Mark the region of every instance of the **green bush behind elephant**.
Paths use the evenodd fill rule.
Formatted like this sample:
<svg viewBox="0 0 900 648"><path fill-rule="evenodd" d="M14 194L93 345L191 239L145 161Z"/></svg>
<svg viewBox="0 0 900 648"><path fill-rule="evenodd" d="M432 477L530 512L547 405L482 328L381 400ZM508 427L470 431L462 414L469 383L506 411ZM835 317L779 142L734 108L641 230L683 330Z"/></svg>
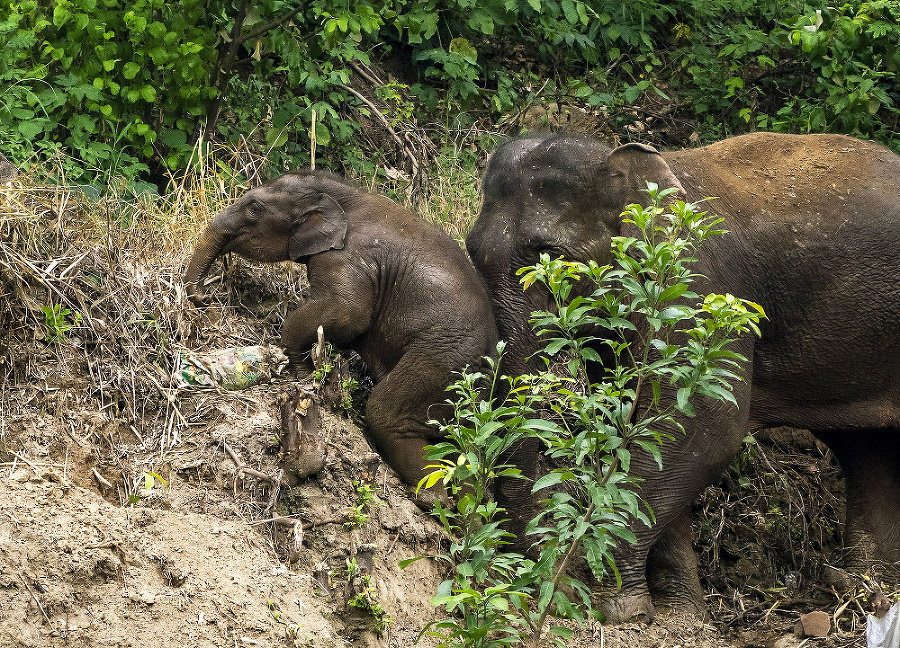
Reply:
<svg viewBox="0 0 900 648"><path fill-rule="evenodd" d="M429 419L441 417L447 395L445 389L463 368L480 364L482 357L495 352L497 336L489 299L483 284L461 247L444 232L384 197L363 192L328 173L297 170L252 189L213 218L199 240L184 277L187 293L197 305L205 302L199 287L216 257L231 252L261 262L295 261L306 265L309 285L308 298L284 320L281 343L292 362L298 362L316 341L318 326L323 326L326 339L341 348L358 351L376 383L366 404L367 436L384 459L408 484L415 485L424 475L424 447L440 437L437 428L428 424Z"/></svg>
<svg viewBox="0 0 900 648"><path fill-rule="evenodd" d="M706 612L690 540L689 506L736 455L748 430L784 425L811 430L833 450L845 473L847 486L846 546L849 566L864 567L874 560L900 562L900 324L900 158L882 146L837 134L800 136L754 133L692 150L661 153L646 145L630 144L613 149L586 137L546 134L509 141L492 154L483 183L483 207L466 243L471 257L490 289L500 336L506 340L505 370L516 375L541 366L529 357L541 348L528 323L531 312L550 307L546 290L522 290L515 271L536 262L541 253L604 264L610 260L610 237L628 234L620 214L629 203L646 203L646 182L676 188L687 202L717 196L701 207L722 217L729 233L706 242L695 269L706 277L695 284L696 293L730 293L762 304L768 316L758 338L742 338L733 349L747 356L746 381L734 388L738 406L700 400L695 418L684 421L686 433L663 445L663 471L647 456L635 456L631 472L643 480L641 494L657 516L652 528L635 525L636 545L618 547L616 563L623 579L621 591L605 595L603 607L612 621L654 611L653 603ZM517 480L500 486L498 498L523 519L529 516L527 483ZM519 458L526 473L534 470L533 456Z"/></svg>

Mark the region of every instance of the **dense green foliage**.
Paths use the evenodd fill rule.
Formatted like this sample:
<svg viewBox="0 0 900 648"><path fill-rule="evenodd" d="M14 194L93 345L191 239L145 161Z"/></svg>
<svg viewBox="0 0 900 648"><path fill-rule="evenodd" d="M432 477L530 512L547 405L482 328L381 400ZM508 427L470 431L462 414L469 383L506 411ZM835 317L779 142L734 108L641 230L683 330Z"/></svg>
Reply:
<svg viewBox="0 0 900 648"><path fill-rule="evenodd" d="M223 4L192 0L2 0L0 12L0 149L16 163L65 151L70 181L91 182L100 174L160 180L190 165L209 142L247 146L268 157L274 169L308 163L314 138L323 163L360 168L379 147L391 146L390 139L363 148L360 123L373 112L350 84L356 70L380 63L393 72L394 80L375 81L374 93L392 125L493 123L528 106L545 102L567 103L605 111L615 132L640 119L663 113L689 123L703 141L758 128L789 132L836 131L876 138L898 147L900 0L853 1L836 7L780 2L686 0L618 2L610 0L324 0L237 0Z"/></svg>
<svg viewBox="0 0 900 648"><path fill-rule="evenodd" d="M720 223L691 205L676 201L668 210L660 205L673 190L649 186L651 206L631 205L622 217L639 231L638 236L612 238L613 265L582 264L543 256L536 266L522 269L524 288L540 283L553 296L553 310L533 313L534 330L546 341L545 352L558 362L541 373L508 379L509 390L500 388L494 362L490 376L467 373L452 388L455 417L441 427L449 439L431 448L432 472L421 484L427 487L443 482L456 499L454 506L435 505L435 513L452 540L448 552L440 557L453 567L432 602L451 616L426 628L448 648L500 648L504 646L541 647L549 616L582 620L594 613L590 587L572 566L580 555L598 580L620 580L613 553L617 545L636 541L631 524L650 524L653 513L640 497L639 482L631 472L632 457L646 452L662 470L660 443L680 429L685 417L693 416L692 397L701 394L715 400L734 403L732 384L740 379L744 357L728 348L739 336L757 334L762 308L732 295L699 296L692 291L694 253ZM525 530L536 558L502 550L510 539L499 523L508 515L490 496L494 479L518 474L515 468L501 464L507 448L525 438L537 439L554 468L533 483L532 491L543 499L538 513ZM587 370L590 363L604 362L598 350L607 350L602 377ZM551 626L558 647L571 631ZM575 287L592 286L587 297L579 294ZM483 378L491 378L492 389L479 385Z"/></svg>

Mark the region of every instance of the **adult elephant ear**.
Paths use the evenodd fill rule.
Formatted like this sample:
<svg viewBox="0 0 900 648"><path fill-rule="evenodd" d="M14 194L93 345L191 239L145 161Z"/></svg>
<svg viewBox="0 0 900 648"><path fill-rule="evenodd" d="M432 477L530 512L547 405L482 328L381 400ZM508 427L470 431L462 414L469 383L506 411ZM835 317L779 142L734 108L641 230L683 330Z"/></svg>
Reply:
<svg viewBox="0 0 900 648"><path fill-rule="evenodd" d="M675 176L672 170L657 150L652 146L636 143L629 143L616 148L609 153L607 163L614 174L620 177L624 177L624 185L622 189L627 193L627 200L625 204L636 203L644 204L646 200L646 193L636 193L646 189L647 182L654 182L662 189L673 187L683 194L684 188Z"/></svg>
<svg viewBox="0 0 900 648"><path fill-rule="evenodd" d="M295 218L295 224L289 239L288 250L291 259L297 260L329 250L343 248L347 231L347 216L340 204L330 195L322 193L310 201Z"/></svg>

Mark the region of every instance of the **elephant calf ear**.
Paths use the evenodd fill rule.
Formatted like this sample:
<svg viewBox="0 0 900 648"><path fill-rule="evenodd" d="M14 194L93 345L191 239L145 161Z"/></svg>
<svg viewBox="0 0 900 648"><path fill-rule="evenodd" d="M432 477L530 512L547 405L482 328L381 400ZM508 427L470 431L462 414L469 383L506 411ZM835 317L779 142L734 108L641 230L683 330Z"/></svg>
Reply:
<svg viewBox="0 0 900 648"><path fill-rule="evenodd" d="M337 201L327 194L321 194L307 205L297 217L290 237L288 251L291 258L295 261L328 250L343 249L347 231L347 218L344 211Z"/></svg>

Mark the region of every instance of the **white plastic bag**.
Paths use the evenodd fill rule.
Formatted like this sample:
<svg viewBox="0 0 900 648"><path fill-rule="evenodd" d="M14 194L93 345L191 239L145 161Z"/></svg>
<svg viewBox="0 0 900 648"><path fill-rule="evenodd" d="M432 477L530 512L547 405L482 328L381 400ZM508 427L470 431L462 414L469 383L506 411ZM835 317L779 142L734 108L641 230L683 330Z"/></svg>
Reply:
<svg viewBox="0 0 900 648"><path fill-rule="evenodd" d="M868 648L900 648L900 604L896 603L881 617L876 617L872 615L867 615L866 639Z"/></svg>

